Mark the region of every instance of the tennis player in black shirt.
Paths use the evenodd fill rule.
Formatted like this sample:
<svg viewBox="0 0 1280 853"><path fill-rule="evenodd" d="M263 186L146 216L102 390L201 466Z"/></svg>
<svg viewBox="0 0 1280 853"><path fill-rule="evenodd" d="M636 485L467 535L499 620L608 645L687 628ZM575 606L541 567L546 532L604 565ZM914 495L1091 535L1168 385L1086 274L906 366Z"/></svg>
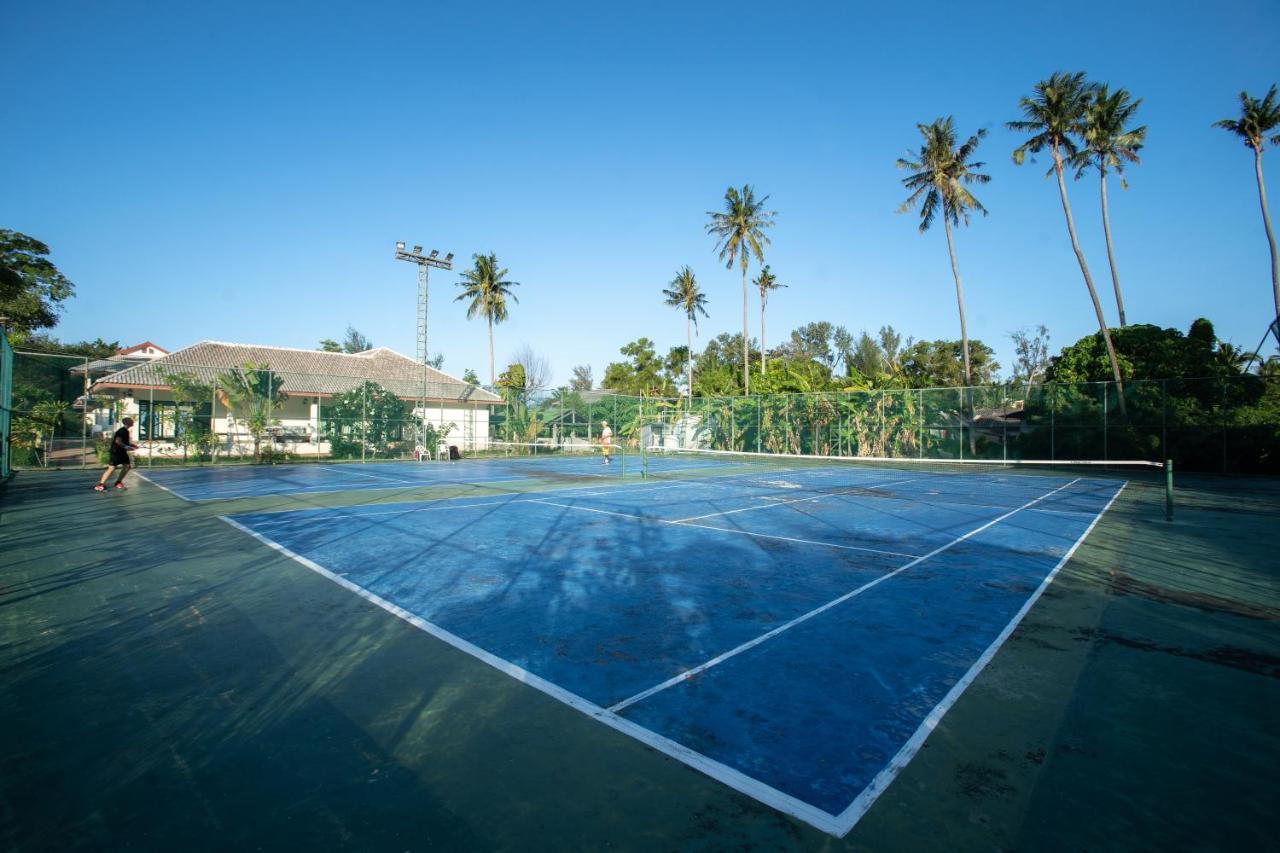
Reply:
<svg viewBox="0 0 1280 853"><path fill-rule="evenodd" d="M95 491L105 491L107 481L115 469L119 468L120 472L113 487L122 490L127 487L122 483L131 467L130 450L136 450L137 446L132 443L129 429L134 423L133 419L125 416L122 420L123 426L115 432L109 451L109 464L95 487Z"/></svg>

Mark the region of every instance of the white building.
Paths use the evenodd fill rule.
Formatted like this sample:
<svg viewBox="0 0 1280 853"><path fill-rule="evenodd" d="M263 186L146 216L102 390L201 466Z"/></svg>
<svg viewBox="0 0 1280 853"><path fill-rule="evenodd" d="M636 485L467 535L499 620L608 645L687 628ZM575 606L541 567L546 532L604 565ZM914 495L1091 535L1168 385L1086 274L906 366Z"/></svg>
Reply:
<svg viewBox="0 0 1280 853"><path fill-rule="evenodd" d="M220 379L251 366L271 371L271 383L287 397L271 408L270 436L277 449L300 455L330 455L332 437L343 432L326 409L336 397L373 383L413 406L411 417L393 431L387 453L405 456L414 453L416 428L421 419L437 430L448 429L444 442L465 451L488 446L490 406L503 403L499 396L383 347L354 354L205 341L110 374L93 383L91 393L101 408L106 400L113 423L127 415L135 417L136 441L144 455L166 456L182 453L174 440L180 427L178 381L181 377L207 388L208 400L183 400L198 424L216 435L221 453L240 457L254 452L245 411L238 411L228 395L218 391ZM360 434L354 423L345 432Z"/></svg>

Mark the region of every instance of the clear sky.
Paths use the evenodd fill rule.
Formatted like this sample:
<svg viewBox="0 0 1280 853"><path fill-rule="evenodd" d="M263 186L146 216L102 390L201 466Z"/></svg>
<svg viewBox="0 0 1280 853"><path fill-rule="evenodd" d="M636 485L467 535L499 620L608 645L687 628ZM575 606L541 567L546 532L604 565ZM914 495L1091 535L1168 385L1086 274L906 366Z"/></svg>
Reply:
<svg viewBox="0 0 1280 853"><path fill-rule="evenodd" d="M495 331L499 369L522 343L549 358L557 384L578 364L591 364L597 383L624 343L645 335L665 349L684 342L684 319L660 295L680 266L690 264L711 301L700 339L741 328L741 278L718 263L703 225L729 185L752 184L778 213L767 260L786 288L769 299L769 343L806 321L829 320L856 332L889 324L917 338L959 337L953 286L942 230L918 234L916 214L894 214L905 195L894 160L919 144L915 124L954 114L961 133L990 129L978 152L993 180L978 193L990 213L956 234L972 336L993 345L1008 372L1011 329L1046 324L1055 349L1097 329L1045 160L1018 168L1010 162L1018 98L1055 70L1078 70L1140 96L1149 142L1125 192L1111 185L1111 219L1129 321L1180 327L1207 315L1223 337L1252 350L1270 318L1269 265L1250 152L1210 123L1237 114L1240 89L1259 97L1280 75L1280 3L1271 0L1092 4L640 3L5 3L0 28L0 78L5 80L5 131L0 137L0 225L41 238L78 289L54 334L63 339L151 340L172 350L205 339L309 348L354 326L379 345L415 352L415 268L391 257L398 238L457 255L494 251L520 287L510 320ZM488 373L486 331L454 301L457 273L435 273L431 279L430 350L444 353L446 371ZM1083 246L1111 319L1114 315L1094 177L1069 186ZM1280 148L1267 153L1274 220L1280 221Z"/></svg>

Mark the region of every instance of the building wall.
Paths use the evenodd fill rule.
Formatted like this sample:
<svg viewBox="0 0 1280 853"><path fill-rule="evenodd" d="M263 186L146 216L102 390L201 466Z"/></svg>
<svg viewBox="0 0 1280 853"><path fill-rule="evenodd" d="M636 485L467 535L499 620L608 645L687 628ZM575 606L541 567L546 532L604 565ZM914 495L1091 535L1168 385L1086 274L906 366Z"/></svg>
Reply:
<svg viewBox="0 0 1280 853"><path fill-rule="evenodd" d="M112 406L87 413L86 419L108 435L122 417L129 416L135 419L135 441L141 445L143 455L166 456L181 452L174 446L172 420L163 418L156 435L145 436L141 416L144 409L165 413L172 410L175 401L169 392L157 390L115 400ZM311 396L289 397L272 412L278 423L276 448L301 455L326 455L331 452L328 441L318 442L328 399ZM489 408L483 405L462 406L440 402L426 405L426 422L436 428L449 427L444 444L457 446L465 452L487 446L489 435ZM245 420L218 403L213 409L212 430L221 438L219 451L232 456L253 454L253 439ZM412 430L407 422L404 442L412 444ZM422 410L415 407L413 414L417 417ZM433 454L437 448L426 448Z"/></svg>

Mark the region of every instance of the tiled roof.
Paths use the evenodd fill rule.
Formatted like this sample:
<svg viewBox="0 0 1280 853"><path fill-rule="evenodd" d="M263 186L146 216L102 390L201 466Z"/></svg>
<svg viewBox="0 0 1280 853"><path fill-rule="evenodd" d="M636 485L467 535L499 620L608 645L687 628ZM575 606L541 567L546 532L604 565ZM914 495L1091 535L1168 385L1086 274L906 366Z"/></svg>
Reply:
<svg viewBox="0 0 1280 853"><path fill-rule="evenodd" d="M207 341L203 341L164 356L113 374L96 383L95 388L122 387L165 387L165 375L188 373L211 385L221 373L247 364L264 365L283 377L282 390L293 395L330 395L344 393L370 380L403 399L416 399L424 394L424 368L426 373L425 396L428 400L463 401L482 403L501 403L500 397L433 368L424 367L411 359L384 347L353 354Z"/></svg>

